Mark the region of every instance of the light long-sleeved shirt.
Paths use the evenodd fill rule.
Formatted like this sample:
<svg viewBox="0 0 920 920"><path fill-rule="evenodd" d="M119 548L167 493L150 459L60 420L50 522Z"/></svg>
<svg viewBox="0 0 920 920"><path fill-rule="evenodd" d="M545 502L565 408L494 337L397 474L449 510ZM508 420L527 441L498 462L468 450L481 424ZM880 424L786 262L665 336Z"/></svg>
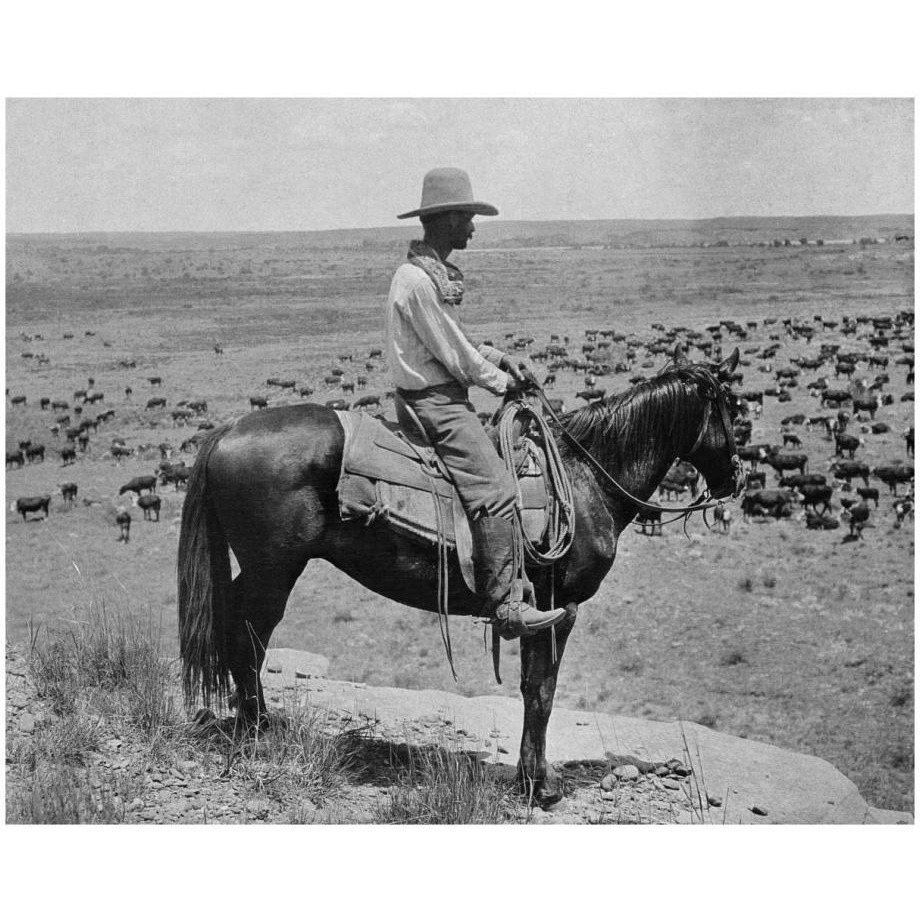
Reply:
<svg viewBox="0 0 920 920"><path fill-rule="evenodd" d="M507 388L508 374L497 366L506 355L490 345L474 347L461 329L456 309L441 298L434 283L422 269L406 262L395 273L389 293L386 316L387 358L393 383L398 389L417 390L434 385L456 381L466 386L480 386L497 395L503 395Z"/></svg>

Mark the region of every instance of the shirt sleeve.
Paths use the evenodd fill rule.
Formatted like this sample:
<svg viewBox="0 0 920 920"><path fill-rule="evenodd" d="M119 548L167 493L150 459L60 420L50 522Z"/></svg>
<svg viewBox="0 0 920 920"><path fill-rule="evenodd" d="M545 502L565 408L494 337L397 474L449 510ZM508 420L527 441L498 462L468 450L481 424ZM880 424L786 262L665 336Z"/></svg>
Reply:
<svg viewBox="0 0 920 920"><path fill-rule="evenodd" d="M503 395L507 389L508 375L476 350L456 323L440 305L432 284L426 280L415 285L405 304L407 317L421 340L432 355L453 377L466 386L478 385L497 395Z"/></svg>
<svg viewBox="0 0 920 920"><path fill-rule="evenodd" d="M506 356L506 354L493 346L486 344L481 344L477 350L480 355L495 366L500 367L502 361Z"/></svg>

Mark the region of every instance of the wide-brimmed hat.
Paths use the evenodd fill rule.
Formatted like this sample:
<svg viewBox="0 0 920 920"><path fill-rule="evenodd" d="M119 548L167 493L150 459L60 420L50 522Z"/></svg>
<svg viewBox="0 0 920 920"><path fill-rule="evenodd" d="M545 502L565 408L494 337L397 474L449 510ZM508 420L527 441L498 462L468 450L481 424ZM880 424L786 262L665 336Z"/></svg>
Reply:
<svg viewBox="0 0 920 920"><path fill-rule="evenodd" d="M489 216L496 216L499 212L492 204L474 200L469 176L463 169L444 167L433 169L426 174L423 181L421 204L417 209L398 215L398 219L402 219L447 211L458 210Z"/></svg>

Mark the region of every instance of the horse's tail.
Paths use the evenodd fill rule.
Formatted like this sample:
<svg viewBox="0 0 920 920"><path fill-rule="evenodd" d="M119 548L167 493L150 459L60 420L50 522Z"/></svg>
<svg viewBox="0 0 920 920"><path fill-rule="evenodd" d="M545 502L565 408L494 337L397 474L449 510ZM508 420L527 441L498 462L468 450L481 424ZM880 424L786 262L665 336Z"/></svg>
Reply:
<svg viewBox="0 0 920 920"><path fill-rule="evenodd" d="M229 691L229 673L225 652L225 637L228 595L231 579L228 543L209 499L207 466L211 454L232 424L226 424L213 430L202 442L190 477L183 507L178 550L178 613L180 653L182 660L182 681L186 702L193 702L201 695L206 706L210 705L212 694L224 699Z"/></svg>

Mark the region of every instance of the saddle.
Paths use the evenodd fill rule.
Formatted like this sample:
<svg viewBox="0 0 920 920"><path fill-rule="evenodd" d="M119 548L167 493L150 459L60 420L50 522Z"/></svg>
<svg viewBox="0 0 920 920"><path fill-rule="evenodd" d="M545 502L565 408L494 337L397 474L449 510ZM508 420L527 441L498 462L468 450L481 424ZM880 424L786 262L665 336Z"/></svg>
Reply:
<svg viewBox="0 0 920 920"><path fill-rule="evenodd" d="M338 487L339 510L342 521L361 520L368 524L379 523L424 543L435 545L443 539L449 549L456 549L466 585L475 593L472 560L472 539L468 520L461 501L446 469L431 446L420 441L418 435L403 430L396 424L361 412L335 411L346 435ZM544 476L546 462L544 449L531 438L523 437L514 447L514 466L520 492L524 535L532 544L542 543L549 525L550 502Z"/></svg>

